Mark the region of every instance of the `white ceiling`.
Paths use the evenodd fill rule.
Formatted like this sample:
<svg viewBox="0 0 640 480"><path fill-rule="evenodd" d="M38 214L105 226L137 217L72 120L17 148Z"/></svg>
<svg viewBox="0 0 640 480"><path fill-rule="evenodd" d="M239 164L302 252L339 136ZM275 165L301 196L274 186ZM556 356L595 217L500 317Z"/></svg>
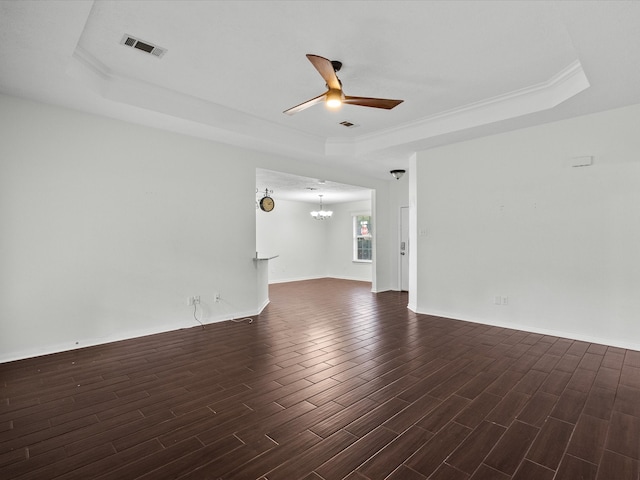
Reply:
<svg viewBox="0 0 640 480"><path fill-rule="evenodd" d="M640 102L640 1L593 1L341 1L27 1L0 0L0 92L312 162L317 162L392 181L388 170L407 167L411 152L451 142ZM282 111L325 92L324 81L305 57L308 52L344 62L339 75L347 95L404 99L404 103L389 111L346 105L336 113L318 105L290 117ZM161 59L120 44L125 33L168 50ZM338 124L346 120L359 126L349 129ZM309 183L303 178L295 188Z"/></svg>
<svg viewBox="0 0 640 480"><path fill-rule="evenodd" d="M324 204L331 204L367 200L371 200L371 190L361 187L334 182L324 179L306 177L280 172L263 169L256 169L256 196L257 200L261 198L267 193L276 199L281 199L318 204L320 199L319 195L322 195Z"/></svg>

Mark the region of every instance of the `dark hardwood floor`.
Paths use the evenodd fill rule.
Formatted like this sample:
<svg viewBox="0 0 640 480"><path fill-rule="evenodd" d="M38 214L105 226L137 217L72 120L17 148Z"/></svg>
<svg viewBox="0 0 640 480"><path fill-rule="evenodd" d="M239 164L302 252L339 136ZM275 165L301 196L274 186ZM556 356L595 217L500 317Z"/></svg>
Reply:
<svg viewBox="0 0 640 480"><path fill-rule="evenodd" d="M433 480L637 480L640 451L640 352L530 333L415 314L406 309L407 295L396 292L372 294L367 283L327 279L270 286L271 303L253 323L220 323L0 365L0 479L176 479Z"/></svg>

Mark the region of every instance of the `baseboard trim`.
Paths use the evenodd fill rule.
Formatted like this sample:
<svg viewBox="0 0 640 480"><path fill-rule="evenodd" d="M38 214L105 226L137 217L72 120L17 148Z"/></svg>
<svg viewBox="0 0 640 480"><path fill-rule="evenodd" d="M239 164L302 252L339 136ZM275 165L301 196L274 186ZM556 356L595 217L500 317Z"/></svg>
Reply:
<svg viewBox="0 0 640 480"><path fill-rule="evenodd" d="M190 328L200 328L200 326L189 323L181 322L183 323L167 325L160 327L129 332L125 335L114 335L106 337L94 338L86 339L71 343L57 344L37 351L27 350L20 352L14 352L5 356L0 356L0 363L4 363L21 360L70 351L137 338ZM259 315L269 303L269 298L264 303L255 310L251 310L240 312L234 312L233 317L228 314L208 318L202 323L205 325L255 316Z"/></svg>
<svg viewBox="0 0 640 480"><path fill-rule="evenodd" d="M346 276L339 276L329 275L327 276L299 277L293 278L273 280L269 280L269 284L289 283L292 282L314 280L331 278L336 279L355 281L358 281L370 283L373 281L370 279L366 279L354 277Z"/></svg>
<svg viewBox="0 0 640 480"><path fill-rule="evenodd" d="M301 281L314 280L318 279L327 278L326 276L312 276L310 277L298 277L283 279L273 280L269 279L269 284L273 284L286 283Z"/></svg>
<svg viewBox="0 0 640 480"><path fill-rule="evenodd" d="M414 304L410 304L406 307L415 313L440 317L454 321L461 321L533 333L558 337L621 348L640 351L640 344L623 340L598 337L571 332L535 327L530 325L499 322L466 318L453 318L441 312L435 312L419 311ZM60 344L36 351L28 351L17 352L4 356L0 356L0 363L4 363L69 351L157 334L188 328L195 328L199 326L188 324L183 323L131 332L125 335L115 335L107 337L88 339L68 344ZM240 312L234 312L234 316L223 315L207 319L204 325L259 315L270 302L268 298L255 310ZM335 277L319 277L323 278L337 278Z"/></svg>
<svg viewBox="0 0 640 480"><path fill-rule="evenodd" d="M456 317L454 318L440 312L436 312L418 311L413 305L408 308L415 313L439 317L455 321L460 321L516 330L568 339L632 350L640 351L640 344L619 339L605 338L582 334L578 332L571 332L537 327L524 324L509 323Z"/></svg>
<svg viewBox="0 0 640 480"><path fill-rule="evenodd" d="M339 276L331 275L324 278L331 278L345 280L356 281L368 283L372 283L372 279L367 279L355 277L345 276Z"/></svg>

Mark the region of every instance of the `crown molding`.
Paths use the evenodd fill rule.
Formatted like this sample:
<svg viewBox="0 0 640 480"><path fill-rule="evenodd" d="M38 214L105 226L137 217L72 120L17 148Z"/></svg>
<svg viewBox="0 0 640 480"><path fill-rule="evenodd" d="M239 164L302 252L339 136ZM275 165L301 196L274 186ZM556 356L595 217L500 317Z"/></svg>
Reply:
<svg viewBox="0 0 640 480"><path fill-rule="evenodd" d="M391 152L434 137L550 109L569 99L590 86L580 62L576 60L546 81L511 92L446 111L389 129L353 138L341 137L324 138L308 134L217 104L156 85L121 76L116 74L81 47L77 46L66 73L105 99L190 121L200 125L198 136L225 143L269 152L313 159L370 157L383 152Z"/></svg>
<svg viewBox="0 0 640 480"><path fill-rule="evenodd" d="M556 106L588 88L590 84L580 62L576 60L546 81L514 91L433 115L410 123L406 123L384 131L365 135L351 139L331 138L327 140L325 151L327 155L362 155L408 144L450 133L550 109Z"/></svg>
<svg viewBox="0 0 640 480"><path fill-rule="evenodd" d="M66 70L67 75L106 100L117 102L193 122L204 127L199 129L199 136L224 143L276 153L299 156L302 151L308 157L324 158L325 138L307 134L197 97L185 94L153 84L118 75L109 70L106 66L78 45Z"/></svg>

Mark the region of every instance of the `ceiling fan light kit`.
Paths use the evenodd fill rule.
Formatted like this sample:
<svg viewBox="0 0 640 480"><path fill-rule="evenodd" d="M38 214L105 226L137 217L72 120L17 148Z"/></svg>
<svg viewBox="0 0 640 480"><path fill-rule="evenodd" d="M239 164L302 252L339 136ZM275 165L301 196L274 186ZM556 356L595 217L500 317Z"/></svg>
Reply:
<svg viewBox="0 0 640 480"><path fill-rule="evenodd" d="M341 91L337 90L330 90L326 95L326 100L325 105L330 109L335 109L339 108L342 104L344 96Z"/></svg>
<svg viewBox="0 0 640 480"><path fill-rule="evenodd" d="M404 101L398 100L365 97L349 96L345 95L342 88L342 83L339 79L336 74L342 67L342 63L338 61L331 61L323 57L311 54L307 54L306 56L320 74L325 81L328 89L325 93L284 111L285 114L292 115L308 108L318 103L324 102L327 108L335 110L343 104L347 104L368 107L390 110Z"/></svg>

